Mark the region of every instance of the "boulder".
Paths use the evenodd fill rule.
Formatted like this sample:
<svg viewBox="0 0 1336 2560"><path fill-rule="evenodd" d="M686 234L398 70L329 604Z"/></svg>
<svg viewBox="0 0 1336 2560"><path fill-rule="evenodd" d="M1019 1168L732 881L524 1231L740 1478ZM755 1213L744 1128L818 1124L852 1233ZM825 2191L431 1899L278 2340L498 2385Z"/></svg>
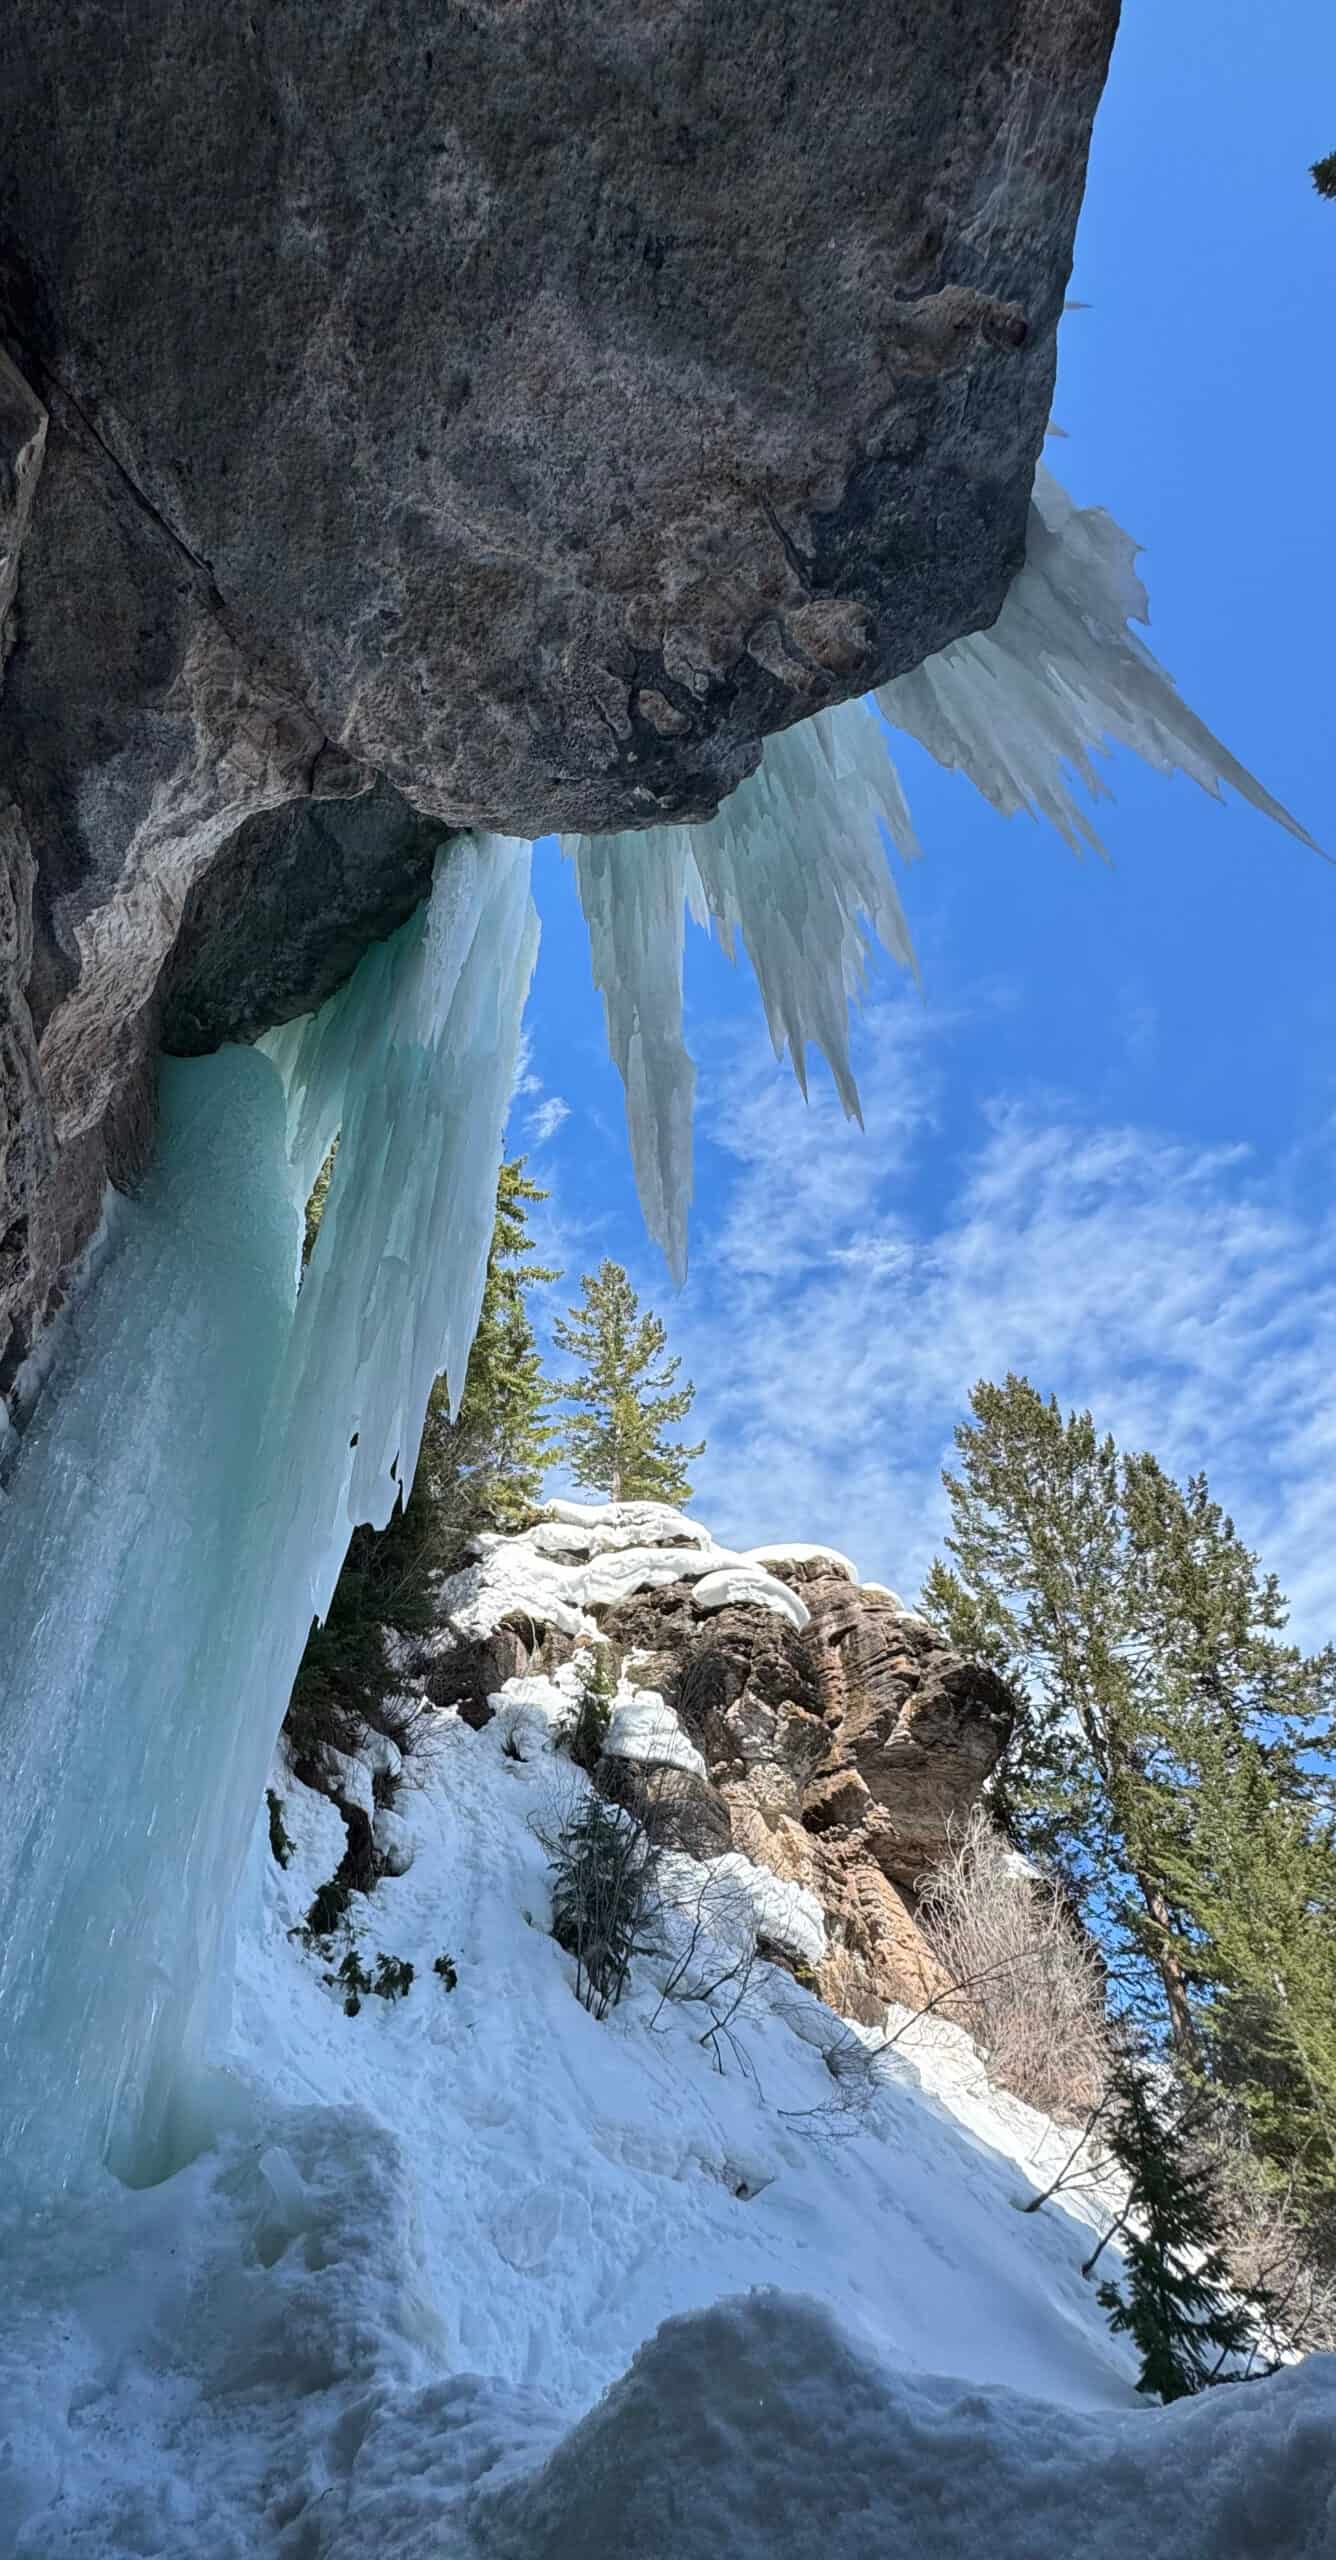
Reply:
<svg viewBox="0 0 1336 2560"><path fill-rule="evenodd" d="M105 1178L132 1180L151 1138L153 1051L243 1036L310 1008L409 906L452 828L596 831L706 816L755 764L765 735L902 671L995 616L1020 562L1093 119L1118 0L793 0L437 1L269 0L261 12L158 0L110 11L81 0L7 0L0 117L0 660L14 631L0 711L0 771L37 871L16 1056L5 1057L1 1316L21 1350L97 1216Z"/></svg>

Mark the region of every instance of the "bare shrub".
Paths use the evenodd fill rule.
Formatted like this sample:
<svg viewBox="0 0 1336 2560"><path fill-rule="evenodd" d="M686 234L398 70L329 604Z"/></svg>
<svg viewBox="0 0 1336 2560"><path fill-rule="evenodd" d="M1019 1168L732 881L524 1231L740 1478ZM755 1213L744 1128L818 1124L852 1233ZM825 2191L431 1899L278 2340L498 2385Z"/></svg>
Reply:
<svg viewBox="0 0 1336 2560"><path fill-rule="evenodd" d="M724 2071L726 2051L745 2072L752 2070L738 2032L752 1997L761 1954L752 1900L734 1876L672 1851L656 1857L653 1872L653 1928L664 1965L659 2000L649 2025L657 2025L667 2004L696 2005L706 2018L698 2041L711 2052L717 2069Z"/></svg>
<svg viewBox="0 0 1336 2560"><path fill-rule="evenodd" d="M957 1992L955 2006L986 2055L991 2078L1033 2106L1075 2123L1099 2105L1109 2070L1102 1981L1095 1953L1081 1940L1057 1892L1028 1871L978 1807L952 1843L945 1858L920 1887L919 1926Z"/></svg>
<svg viewBox="0 0 1336 2560"><path fill-rule="evenodd" d="M1234 2286L1254 2299L1258 2313L1258 2332L1252 2369L1272 2367L1297 2355L1336 2350L1336 2272L1330 2193L1306 2189L1298 2173L1285 2180L1258 2160L1249 2143L1247 2125L1239 2108L1221 2103L1206 2118L1199 2148L1211 2159L1219 2207L1222 2249Z"/></svg>

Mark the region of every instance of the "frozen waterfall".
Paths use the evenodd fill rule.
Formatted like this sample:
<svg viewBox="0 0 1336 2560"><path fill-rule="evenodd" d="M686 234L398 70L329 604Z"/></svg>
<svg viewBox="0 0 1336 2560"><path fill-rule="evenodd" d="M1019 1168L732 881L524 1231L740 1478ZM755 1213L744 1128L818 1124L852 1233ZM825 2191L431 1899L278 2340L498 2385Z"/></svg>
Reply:
<svg viewBox="0 0 1336 2560"><path fill-rule="evenodd" d="M388 1519L400 1481L411 1480L429 1388L442 1368L460 1386L482 1292L502 1134L537 935L526 845L484 837L440 856L431 901L316 1014L249 1049L164 1064L159 1155L141 1198L124 1209L114 1254L70 1326L64 1356L20 1452L8 1501L0 1596L7 1679L0 1770L6 1817L0 1852L0 2153L42 2185L77 2176L104 2155L135 2180L161 2173L190 2141L201 2100L195 2064L227 1961L230 1920L269 1757L312 1616L326 1609L353 1524ZM341 1140L325 1215L305 1278L299 1269L304 1202L336 1131Z"/></svg>
<svg viewBox="0 0 1336 2560"><path fill-rule="evenodd" d="M906 800L888 749L884 721L917 739L943 767L961 769L999 812L1047 818L1072 847L1100 842L1071 788L1075 776L1094 797L1108 794L1093 757L1111 744L1126 746L1162 773L1182 771L1218 797L1224 783L1306 843L1312 840L1180 699L1172 680L1127 624L1147 617L1147 595L1135 569L1136 545L1103 509L1079 509L1042 464L1035 478L1025 561L992 628L959 640L867 699L822 712L768 741L762 764L707 824L600 838L568 837L613 1052L625 1086L631 1149L645 1221L678 1278L685 1272L694 1072L681 1032L684 913L718 927L729 951L740 936L755 970L776 1055L787 1050L803 1089L808 1044L826 1057L847 1115L860 1116L849 1056L848 1014L874 941L912 965L908 932L885 858L885 836L908 858L919 851Z"/></svg>

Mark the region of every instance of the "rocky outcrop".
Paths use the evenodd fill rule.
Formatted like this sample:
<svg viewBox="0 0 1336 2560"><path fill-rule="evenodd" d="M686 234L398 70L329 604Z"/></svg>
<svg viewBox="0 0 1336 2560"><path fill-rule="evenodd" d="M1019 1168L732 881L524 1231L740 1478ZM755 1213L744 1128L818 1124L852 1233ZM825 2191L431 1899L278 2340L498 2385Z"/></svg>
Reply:
<svg viewBox="0 0 1336 2560"><path fill-rule="evenodd" d="M987 1667L967 1662L886 1588L860 1584L854 1565L825 1548L775 1545L739 1555L718 1547L703 1527L660 1506L559 1503L524 1536L481 1540L479 1560L442 1587L442 1627L400 1666L406 1681L476 1725L502 1706L513 1716L534 1712L576 1647L596 1637L611 1645L623 1672L597 1783L652 1826L660 1846L701 1863L740 1858L779 1880L823 1920L818 1944L775 1936L769 1952L812 1973L824 1997L844 2015L878 2020L892 1999L918 2006L950 1989L915 1922L916 1888L977 1804L1009 1736L1012 1707L1005 1686ZM738 1597L710 1607L709 1584L728 1581Z"/></svg>
<svg viewBox="0 0 1336 2560"><path fill-rule="evenodd" d="M752 1608L725 1609L703 1629L689 1588L644 1591L603 1617L604 1632L637 1658L637 1676L655 1680L705 1758L710 1786L728 1814L732 1846L794 1884L812 1890L826 1915L828 1950L817 1975L824 1996L847 2015L878 2016L889 1998L917 2004L947 1987L914 1922L915 1888L968 1816L1004 1748L1012 1713L1004 1686L988 1668L966 1662L888 1592L861 1589L847 1564L771 1549L767 1570L797 1590L809 1617L802 1630Z"/></svg>
<svg viewBox="0 0 1336 2560"><path fill-rule="evenodd" d="M1019 564L1093 115L1117 0L841 0L528 1L522 6L274 0L260 14L160 0L110 12L73 0L9 0L0 99L0 518L0 625L16 632L0 714L0 793L15 804L37 874L22 998L41 1069L5 1057L5 1106L36 1208L0 1207L40 1242L9 1251L6 1307L22 1341L94 1215L105 1171L131 1173L147 1139L152 1049L243 1036L318 1001L373 937L394 927L451 827L597 830L707 814L754 764L764 735L903 669L994 615Z"/></svg>

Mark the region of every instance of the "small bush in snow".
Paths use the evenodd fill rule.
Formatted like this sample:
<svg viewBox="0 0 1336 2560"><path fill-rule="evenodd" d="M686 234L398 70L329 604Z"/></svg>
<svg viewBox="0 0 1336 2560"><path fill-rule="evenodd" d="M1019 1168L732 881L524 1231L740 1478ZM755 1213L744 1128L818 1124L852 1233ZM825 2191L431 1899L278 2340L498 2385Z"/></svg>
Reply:
<svg viewBox="0 0 1336 2560"><path fill-rule="evenodd" d="M359 2014L363 1997L370 1994L374 1987L371 1976L366 1971L355 1949L350 1949L343 1958L335 1975L325 1977L329 1983L342 1989L345 1995L343 2003L345 2014L351 2017Z"/></svg>
<svg viewBox="0 0 1336 2560"><path fill-rule="evenodd" d="M569 1739L570 1757L586 1772L592 1773L602 1758L611 1718L616 1685L606 1649L600 1646L593 1654L591 1666L584 1678Z"/></svg>
<svg viewBox="0 0 1336 2560"><path fill-rule="evenodd" d="M391 2001L406 1996L412 1985L415 1969L410 1960L391 1957L380 1951L377 1960L377 1970L372 1989L375 1995Z"/></svg>
<svg viewBox="0 0 1336 2560"><path fill-rule="evenodd" d="M922 1884L919 1920L929 1945L960 1995L954 2005L986 2055L991 2078L1037 2108L1075 2122L1097 2105L1110 2074L1102 1982L1097 1957L1078 1932L1055 1890L1024 1867L978 1806L939 1867Z"/></svg>
<svg viewBox="0 0 1336 2560"><path fill-rule="evenodd" d="M620 2001L628 1980L632 1958L646 1945L653 1858L645 1832L629 1815L591 1792L569 1807L549 1832L541 1833L552 1871L553 1936L576 1961L576 1993L593 2015L602 2019Z"/></svg>
<svg viewBox="0 0 1336 2560"><path fill-rule="evenodd" d="M324 1976L331 1988L339 1988L344 1994L343 2004L346 2016L357 2016L366 1997L377 1996L390 2001L406 1996L412 1985L415 1969L411 1961L378 1953L375 1977L369 1973L356 1949L351 1947L343 1957L335 1973Z"/></svg>
<svg viewBox="0 0 1336 2560"><path fill-rule="evenodd" d="M442 1953L434 1960L433 1971L441 1980L446 1991L453 1992L458 1983L458 1974L454 1962L448 1953Z"/></svg>
<svg viewBox="0 0 1336 2560"><path fill-rule="evenodd" d="M282 1799L272 1788L265 1791L268 1814L268 1833L271 1852L278 1864L285 1869L289 1862L294 1845L286 1831L283 1819Z"/></svg>

